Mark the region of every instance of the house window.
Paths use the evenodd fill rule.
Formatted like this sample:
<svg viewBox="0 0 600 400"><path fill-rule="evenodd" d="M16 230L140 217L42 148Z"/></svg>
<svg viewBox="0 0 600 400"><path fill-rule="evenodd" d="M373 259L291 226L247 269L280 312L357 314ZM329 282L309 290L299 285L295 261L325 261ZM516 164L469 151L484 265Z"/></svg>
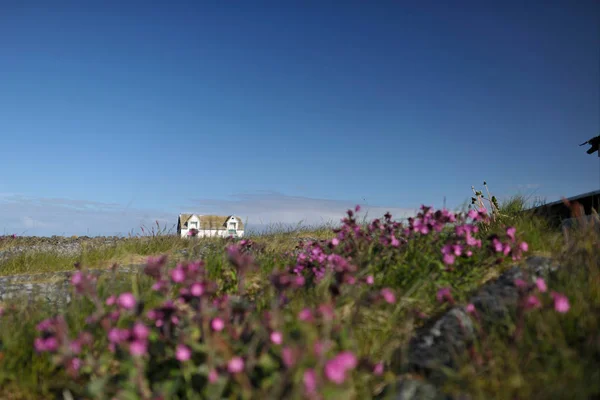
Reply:
<svg viewBox="0 0 600 400"><path fill-rule="evenodd" d="M198 222L196 221L194 221L189 223L189 227L190 229L192 228L197 229L198 227Z"/></svg>
<svg viewBox="0 0 600 400"><path fill-rule="evenodd" d="M229 225L229 229L236 229L236 223L234 222L230 222Z"/></svg>

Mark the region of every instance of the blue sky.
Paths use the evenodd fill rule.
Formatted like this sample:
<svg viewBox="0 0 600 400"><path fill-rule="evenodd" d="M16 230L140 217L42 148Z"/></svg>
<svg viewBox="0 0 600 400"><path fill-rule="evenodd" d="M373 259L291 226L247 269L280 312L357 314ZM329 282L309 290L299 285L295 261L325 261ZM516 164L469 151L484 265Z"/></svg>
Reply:
<svg viewBox="0 0 600 400"><path fill-rule="evenodd" d="M480 2L386 1L220 2L57 2L0 3L0 151L3 167L0 183L0 229L31 235L66 234L107 234L128 231L155 219L171 223L179 212L238 214L253 223L337 220L348 207L359 202L377 214L389 209L398 216L427 203L441 208L444 195L450 208L457 207L471 196L471 187L485 180L500 198L518 193L533 194L552 200L600 188L599 159L577 145L600 133L600 4L594 0L575 2Z"/></svg>

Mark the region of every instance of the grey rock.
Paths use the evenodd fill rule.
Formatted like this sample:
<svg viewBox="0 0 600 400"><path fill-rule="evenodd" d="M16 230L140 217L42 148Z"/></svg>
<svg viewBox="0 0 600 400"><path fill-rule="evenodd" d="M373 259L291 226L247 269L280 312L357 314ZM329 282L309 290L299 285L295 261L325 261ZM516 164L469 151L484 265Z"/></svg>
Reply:
<svg viewBox="0 0 600 400"><path fill-rule="evenodd" d="M63 307L71 302L71 291L70 278L74 271L63 271L59 272L36 274L28 274L0 277L0 302L19 300L30 302L37 300L47 301L50 304L59 308ZM130 265L119 267L116 271L118 275L138 273L142 271L144 265ZM87 270L98 277L111 274L111 270Z"/></svg>
<svg viewBox="0 0 600 400"><path fill-rule="evenodd" d="M435 386L425 381L412 379L402 379L397 383L393 400L440 400L445 399L445 396L439 393Z"/></svg>
<svg viewBox="0 0 600 400"><path fill-rule="evenodd" d="M409 343L406 370L424 375L433 385L440 385L445 379L444 368L456 369L456 357L462 355L476 338L477 333L471 319L462 306L455 306L440 317L431 321L418 331ZM470 300L475 307L479 316L484 323L494 323L501 322L508 318L515 308L518 300L518 289L515 285L514 281L519 278L524 279L528 274L532 279L538 276L545 276L559 268L550 258L535 256L527 259L523 268L515 266L504 273L497 279L482 286Z"/></svg>

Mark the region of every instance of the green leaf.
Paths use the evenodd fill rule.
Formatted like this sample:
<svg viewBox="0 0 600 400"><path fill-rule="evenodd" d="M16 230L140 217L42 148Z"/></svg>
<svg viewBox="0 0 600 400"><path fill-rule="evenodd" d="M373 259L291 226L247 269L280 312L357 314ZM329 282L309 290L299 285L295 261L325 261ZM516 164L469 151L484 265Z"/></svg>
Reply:
<svg viewBox="0 0 600 400"><path fill-rule="evenodd" d="M91 381L88 385L87 387L87 391L88 391L92 398L102 398L102 394L105 392L105 388L108 378L109 377L102 377Z"/></svg>
<svg viewBox="0 0 600 400"><path fill-rule="evenodd" d="M263 368L266 372L271 372L277 369L278 368L278 364L269 354L265 352L261 356L258 361L258 365Z"/></svg>

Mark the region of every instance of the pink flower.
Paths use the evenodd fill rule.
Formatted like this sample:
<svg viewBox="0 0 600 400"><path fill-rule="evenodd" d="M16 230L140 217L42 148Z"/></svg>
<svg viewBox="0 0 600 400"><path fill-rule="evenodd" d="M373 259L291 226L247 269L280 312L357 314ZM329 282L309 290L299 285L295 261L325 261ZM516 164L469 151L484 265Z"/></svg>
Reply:
<svg viewBox="0 0 600 400"><path fill-rule="evenodd" d="M214 318L211 322L211 326L213 330L218 332L224 329L225 325L223 320L222 319L217 317L218 318Z"/></svg>
<svg viewBox="0 0 600 400"><path fill-rule="evenodd" d="M370 275L366 277L366 283L369 285L373 285L374 283L374 277L371 275Z"/></svg>
<svg viewBox="0 0 600 400"><path fill-rule="evenodd" d="M136 305L136 300L134 295L130 293L123 293L119 295L118 300L118 304L123 308L129 310L133 309Z"/></svg>
<svg viewBox="0 0 600 400"><path fill-rule="evenodd" d="M387 288L382 288L384 289L381 289L380 293L384 299L387 303L392 304L396 302L396 298L394 293L391 289Z"/></svg>
<svg viewBox="0 0 600 400"><path fill-rule="evenodd" d="M219 377L217 372L215 369L211 369L208 375L208 380L210 383L214 383L218 380L218 376Z"/></svg>
<svg viewBox="0 0 600 400"><path fill-rule="evenodd" d="M528 244L525 242L521 242L519 245L520 250L524 252L527 252L528 250Z"/></svg>
<svg viewBox="0 0 600 400"><path fill-rule="evenodd" d="M355 208L355 212L357 213L361 210L361 206L360 205L356 205Z"/></svg>
<svg viewBox="0 0 600 400"><path fill-rule="evenodd" d="M346 378L346 374L347 370L355 368L357 364L357 360L355 356L351 352L342 352L332 359L326 362L325 369L325 374L328 379L333 382L337 384L342 384Z"/></svg>
<svg viewBox="0 0 600 400"><path fill-rule="evenodd" d="M240 357L235 356L228 363L228 371L233 374L242 372L244 369L244 360Z"/></svg>
<svg viewBox="0 0 600 400"><path fill-rule="evenodd" d="M377 376L381 376L383 374L384 370L384 364L381 362L380 362L375 365L373 370L373 374Z"/></svg>
<svg viewBox="0 0 600 400"><path fill-rule="evenodd" d="M125 329L113 328L111 328L108 333L108 338L111 343L119 343L128 339L129 337L129 331Z"/></svg>
<svg viewBox="0 0 600 400"><path fill-rule="evenodd" d="M302 287L306 282L304 277L300 275L295 277L294 282L295 286L300 287Z"/></svg>
<svg viewBox="0 0 600 400"><path fill-rule="evenodd" d="M443 260L444 264L449 265L450 265L454 264L455 260L455 256L452 254L446 254L443 256Z"/></svg>
<svg viewBox="0 0 600 400"><path fill-rule="evenodd" d="M36 338L34 342L34 346L37 351L40 352L54 352L58 350L59 346L58 340L54 337L52 336L45 339L41 338Z"/></svg>
<svg viewBox="0 0 600 400"><path fill-rule="evenodd" d="M474 305L470 303L466 306L466 312L470 314L474 314L476 313L476 309Z"/></svg>
<svg viewBox="0 0 600 400"><path fill-rule="evenodd" d="M553 292L551 294L554 299L554 307L557 312L561 313L565 313L569 311L570 307L570 305L568 299L565 295L559 293Z"/></svg>
<svg viewBox="0 0 600 400"><path fill-rule="evenodd" d="M312 369L307 369L306 371L305 369L303 376L303 380L304 388L308 395L309 394L314 394L316 391L317 384L315 371Z"/></svg>
<svg viewBox="0 0 600 400"><path fill-rule="evenodd" d="M541 307L541 303L538 298L534 295L529 295L527 298L525 306L526 309L532 309L539 308Z"/></svg>
<svg viewBox="0 0 600 400"><path fill-rule="evenodd" d="M527 282L522 279L518 278L514 281L515 286L517 286L519 288L526 288L528 286Z"/></svg>
<svg viewBox="0 0 600 400"><path fill-rule="evenodd" d="M496 238L495 237L492 241L492 246L496 252L502 252L504 248L503 244Z"/></svg>
<svg viewBox="0 0 600 400"><path fill-rule="evenodd" d="M81 271L77 271L72 275L71 280L72 285L77 286L81 285L84 279L83 273Z"/></svg>
<svg viewBox="0 0 600 400"><path fill-rule="evenodd" d="M299 312L298 316L299 320L306 322L309 322L313 320L313 318L311 310L307 308L305 308Z"/></svg>
<svg viewBox="0 0 600 400"><path fill-rule="evenodd" d="M335 312L333 308L330 304L320 304L318 308L319 312L324 319L327 320L332 320L335 316Z"/></svg>
<svg viewBox="0 0 600 400"><path fill-rule="evenodd" d="M115 296L113 294L106 299L105 303L107 306L111 306L115 304L117 300Z"/></svg>
<svg viewBox="0 0 600 400"><path fill-rule="evenodd" d="M320 340L316 340L313 346L313 350L316 356L320 356L326 352L331 346L331 342L326 340L324 341Z"/></svg>
<svg viewBox="0 0 600 400"><path fill-rule="evenodd" d="M273 332L272 332L270 336L270 340L275 344L279 345L281 344L283 340L283 336L281 332L275 331Z"/></svg>
<svg viewBox="0 0 600 400"><path fill-rule="evenodd" d="M200 283L193 283L190 289L190 293L194 296L198 297L202 295L204 292L204 286Z"/></svg>
<svg viewBox="0 0 600 400"><path fill-rule="evenodd" d="M76 358L72 358L69 362L69 366L68 366L71 371L77 373L80 369L82 365L82 363L81 359L74 357Z"/></svg>
<svg viewBox="0 0 600 400"><path fill-rule="evenodd" d="M545 281L541 278L537 278L535 282L536 286L540 292L546 292L547 290L547 286Z"/></svg>
<svg viewBox="0 0 600 400"><path fill-rule="evenodd" d="M391 241L391 245L394 247L399 247L400 245L400 241L394 236L392 236Z"/></svg>
<svg viewBox="0 0 600 400"><path fill-rule="evenodd" d="M184 281L185 279L185 274L184 269L178 266L172 270L171 273L171 277L172 281L176 283L180 283Z"/></svg>
<svg viewBox="0 0 600 400"><path fill-rule="evenodd" d="M140 322L136 322L133 327L133 335L138 339L144 340L144 339L148 338L150 332L148 327L142 323Z"/></svg>
<svg viewBox="0 0 600 400"><path fill-rule="evenodd" d="M506 229L506 233L509 238L514 241L515 239L516 228L514 227L509 227Z"/></svg>
<svg viewBox="0 0 600 400"><path fill-rule="evenodd" d="M292 367L295 364L296 360L296 356L294 350L289 347L284 347L282 350L282 359L284 363L284 365L288 368Z"/></svg>
<svg viewBox="0 0 600 400"><path fill-rule="evenodd" d="M339 239L335 238L334 237L331 241L331 243L334 247L335 246L339 245Z"/></svg>
<svg viewBox="0 0 600 400"><path fill-rule="evenodd" d="M181 344L178 344L176 348L176 353L175 351L176 359L182 362L189 360L191 357L191 349L185 345Z"/></svg>
<svg viewBox="0 0 600 400"><path fill-rule="evenodd" d="M142 356L146 354L147 350L147 344L145 341L141 340L135 340L129 344L129 351L131 355L136 356Z"/></svg>
<svg viewBox="0 0 600 400"><path fill-rule="evenodd" d="M442 303L443 302L448 302L452 303L453 299L450 288L445 287L438 290L436 297L437 301Z"/></svg>

